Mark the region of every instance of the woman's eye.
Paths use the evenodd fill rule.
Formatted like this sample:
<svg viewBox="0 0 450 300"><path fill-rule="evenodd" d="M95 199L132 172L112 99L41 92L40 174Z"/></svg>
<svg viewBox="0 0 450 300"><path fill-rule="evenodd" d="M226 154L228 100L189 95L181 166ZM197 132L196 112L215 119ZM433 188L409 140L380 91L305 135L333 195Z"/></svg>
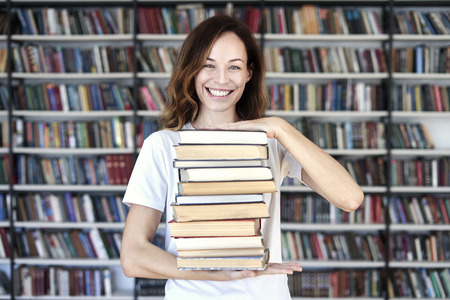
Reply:
<svg viewBox="0 0 450 300"><path fill-rule="evenodd" d="M241 69L237 66L231 66L230 69L233 70L238 70Z"/></svg>
<svg viewBox="0 0 450 300"><path fill-rule="evenodd" d="M205 64L204 67L205 68L213 68L213 65L209 64Z"/></svg>

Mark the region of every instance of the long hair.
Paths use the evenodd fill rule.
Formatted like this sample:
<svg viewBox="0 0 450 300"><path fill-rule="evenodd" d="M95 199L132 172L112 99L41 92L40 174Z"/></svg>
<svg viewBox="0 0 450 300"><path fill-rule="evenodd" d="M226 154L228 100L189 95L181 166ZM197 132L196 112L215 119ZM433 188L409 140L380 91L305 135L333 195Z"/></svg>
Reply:
<svg viewBox="0 0 450 300"><path fill-rule="evenodd" d="M247 120L261 118L264 114L268 106L267 93L264 81L264 63L260 49L250 29L245 23L226 15L219 15L207 19L194 28L187 37L182 46L176 63L173 69L171 77L167 89L167 94L168 102L162 114L161 119L163 128L174 129L179 129L188 122L193 122L198 117L200 101L196 93L195 86L195 77L204 65L214 43L221 35L227 32L233 32L242 40L245 46L247 54L247 68L252 71L251 79L247 82L241 99L237 102L236 111L239 118L243 120Z"/></svg>

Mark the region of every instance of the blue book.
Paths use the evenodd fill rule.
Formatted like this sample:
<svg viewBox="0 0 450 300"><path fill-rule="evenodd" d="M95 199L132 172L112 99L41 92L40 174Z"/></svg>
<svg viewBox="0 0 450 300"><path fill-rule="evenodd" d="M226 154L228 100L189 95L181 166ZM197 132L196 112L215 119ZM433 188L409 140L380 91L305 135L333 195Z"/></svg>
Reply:
<svg viewBox="0 0 450 300"><path fill-rule="evenodd" d="M64 198L66 205L68 215L70 223L71 222L75 222L77 221L75 215L72 199L72 195L68 192L67 192L65 193L64 194Z"/></svg>
<svg viewBox="0 0 450 300"><path fill-rule="evenodd" d="M409 34L413 34L414 33L411 26L408 16L406 11L403 11L404 18L408 31Z"/></svg>
<svg viewBox="0 0 450 300"><path fill-rule="evenodd" d="M414 71L415 69L415 73L424 73L424 63L423 50L423 46L419 46L415 47L415 66Z"/></svg>
<svg viewBox="0 0 450 300"><path fill-rule="evenodd" d="M429 17L425 14L427 13L419 13L419 14L423 19L425 23L426 27L427 28L428 28L430 33L434 35L435 33L436 35L436 32L432 24L428 18Z"/></svg>
<svg viewBox="0 0 450 300"><path fill-rule="evenodd" d="M341 111L343 106L342 103L344 98L343 97L344 85L340 82L337 83L336 98L336 111Z"/></svg>
<svg viewBox="0 0 450 300"><path fill-rule="evenodd" d="M114 221L117 222L125 221L126 220L121 220L116 201L114 196L112 195L111 194L108 198L108 202L109 202L110 209L114 217Z"/></svg>
<svg viewBox="0 0 450 300"><path fill-rule="evenodd" d="M0 193L0 220L5 220L6 218L6 205L4 197L4 194L2 193Z"/></svg>

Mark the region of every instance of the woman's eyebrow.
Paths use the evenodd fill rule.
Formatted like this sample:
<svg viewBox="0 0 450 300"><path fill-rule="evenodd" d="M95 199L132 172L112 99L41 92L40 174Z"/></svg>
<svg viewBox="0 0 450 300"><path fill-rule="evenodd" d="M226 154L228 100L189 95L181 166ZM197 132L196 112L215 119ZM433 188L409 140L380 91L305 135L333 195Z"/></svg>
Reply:
<svg viewBox="0 0 450 300"><path fill-rule="evenodd" d="M245 63L243 59L237 58L229 60L229 62L241 61L241 62ZM217 61L215 59L211 58L208 57L207 60L213 61Z"/></svg>

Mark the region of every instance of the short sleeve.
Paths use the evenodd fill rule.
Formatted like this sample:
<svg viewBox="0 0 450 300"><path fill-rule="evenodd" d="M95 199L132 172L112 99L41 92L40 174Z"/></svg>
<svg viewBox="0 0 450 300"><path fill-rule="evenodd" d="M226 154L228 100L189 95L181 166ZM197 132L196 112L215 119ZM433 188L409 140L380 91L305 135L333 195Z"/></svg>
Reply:
<svg viewBox="0 0 450 300"><path fill-rule="evenodd" d="M166 201L169 187L169 183L171 180L171 169L170 165L171 157L171 145L170 141L160 134L154 133L147 138L144 142L131 174L125 194L122 202L128 205L133 204L138 204L156 209L160 211L164 211Z"/></svg>

